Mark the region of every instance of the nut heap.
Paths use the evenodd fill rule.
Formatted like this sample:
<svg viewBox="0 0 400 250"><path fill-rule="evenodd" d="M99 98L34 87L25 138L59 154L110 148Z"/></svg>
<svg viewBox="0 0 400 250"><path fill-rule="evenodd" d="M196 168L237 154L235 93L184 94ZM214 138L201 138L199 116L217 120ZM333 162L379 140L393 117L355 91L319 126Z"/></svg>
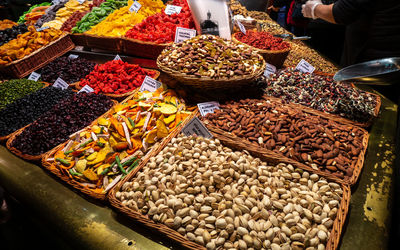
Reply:
<svg viewBox="0 0 400 250"><path fill-rule="evenodd" d="M363 148L362 142L367 133L360 128L343 125L330 120L323 119L319 116L306 113L300 110L295 109L278 101L261 100L251 99L247 99L237 102L230 102L220 106L221 110L215 110L213 114L207 114L205 123L213 125L223 130L228 131L237 136L244 138L257 146L260 146L310 166L314 169L320 170L346 180L350 178L353 174L354 168L358 160L360 153Z"/></svg>
<svg viewBox="0 0 400 250"><path fill-rule="evenodd" d="M156 222L160 222L177 231L188 239L204 246L208 249L222 248L227 249L300 249L311 247L310 249L324 249L329 238L331 229L339 208L343 191L338 184L324 180L318 176L282 163L275 165L270 165L244 152L234 151L221 145L219 140L180 136L175 138L137 174L131 182L124 183L120 192L116 192L116 197L126 206L147 216Z"/></svg>
<svg viewBox="0 0 400 250"><path fill-rule="evenodd" d="M256 51L245 45L236 43L211 35L201 35L177 44L174 44L163 51L158 59L160 65L168 68L174 71L188 75L193 75L197 77L209 77L213 79L229 79L238 76L250 75L259 71L263 64L263 58L258 55Z"/></svg>

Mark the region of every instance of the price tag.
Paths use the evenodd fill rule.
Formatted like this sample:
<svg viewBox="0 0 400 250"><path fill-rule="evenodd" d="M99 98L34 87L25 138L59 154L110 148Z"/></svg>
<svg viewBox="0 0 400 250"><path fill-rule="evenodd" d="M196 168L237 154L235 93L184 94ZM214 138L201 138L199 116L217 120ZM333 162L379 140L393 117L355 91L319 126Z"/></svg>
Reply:
<svg viewBox="0 0 400 250"><path fill-rule="evenodd" d="M169 15L176 14L174 13L179 14L181 11L182 7L180 6L171 5L167 5L164 11L165 13L165 14Z"/></svg>
<svg viewBox="0 0 400 250"><path fill-rule="evenodd" d="M75 54L71 54L67 57L70 59L75 59L79 57L79 56Z"/></svg>
<svg viewBox="0 0 400 250"><path fill-rule="evenodd" d="M43 26L45 27L37 28L36 27L36 31L39 32L50 28L47 26Z"/></svg>
<svg viewBox="0 0 400 250"><path fill-rule="evenodd" d="M177 27L176 30L175 39L175 43L179 43L186 40L196 36L196 30L192 29L188 29L180 27Z"/></svg>
<svg viewBox="0 0 400 250"><path fill-rule="evenodd" d="M140 91L146 91L155 92L160 86L161 88L162 83L148 76L146 76L139 90Z"/></svg>
<svg viewBox="0 0 400 250"><path fill-rule="evenodd" d="M60 0L54 0L52 1L53 5L56 5L60 3Z"/></svg>
<svg viewBox="0 0 400 250"><path fill-rule="evenodd" d="M38 81L41 75L41 74L34 72L32 72L28 78L28 80Z"/></svg>
<svg viewBox="0 0 400 250"><path fill-rule="evenodd" d="M76 0L81 4L83 4L85 1L86 0Z"/></svg>
<svg viewBox="0 0 400 250"><path fill-rule="evenodd" d="M297 69L303 72L304 73L311 73L316 69L313 66L303 59L302 59L296 67L296 69Z"/></svg>
<svg viewBox="0 0 400 250"><path fill-rule="evenodd" d="M117 54L113 60L122 60L118 54Z"/></svg>
<svg viewBox="0 0 400 250"><path fill-rule="evenodd" d="M236 20L236 22L241 32L245 34L246 36L246 29L242 23L238 20Z"/></svg>
<svg viewBox="0 0 400 250"><path fill-rule="evenodd" d="M66 83L63 79L62 80L59 76L54 83L53 86L54 87L63 89L67 89L69 87L68 83Z"/></svg>
<svg viewBox="0 0 400 250"><path fill-rule="evenodd" d="M77 92L79 93L84 92L89 93L94 92L94 88L93 90L89 85L85 85L80 91Z"/></svg>
<svg viewBox="0 0 400 250"><path fill-rule="evenodd" d="M210 102L198 103L197 105L199 109L202 116L204 116L209 113L214 113L214 110L219 109L220 104L217 102L214 101Z"/></svg>
<svg viewBox="0 0 400 250"><path fill-rule="evenodd" d="M136 1L135 0L129 9L130 12L135 12L137 13L141 7L141 4L138 2Z"/></svg>
<svg viewBox="0 0 400 250"><path fill-rule="evenodd" d="M264 76L267 77L271 76L270 75L275 73L276 71L276 67L273 65L266 63L266 67L264 72Z"/></svg>
<svg viewBox="0 0 400 250"><path fill-rule="evenodd" d="M182 131L186 136L190 136L194 134L200 136L207 138L212 138L213 136L200 120L196 117L195 116L182 130Z"/></svg>

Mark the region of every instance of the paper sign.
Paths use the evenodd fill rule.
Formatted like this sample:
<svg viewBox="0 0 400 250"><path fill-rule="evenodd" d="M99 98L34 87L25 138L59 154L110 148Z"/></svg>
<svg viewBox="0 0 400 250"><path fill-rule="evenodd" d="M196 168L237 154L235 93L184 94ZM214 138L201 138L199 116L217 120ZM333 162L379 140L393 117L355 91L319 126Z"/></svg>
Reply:
<svg viewBox="0 0 400 250"><path fill-rule="evenodd" d="M94 88L93 90L89 85L85 85L80 91L77 92L79 93L84 92L89 93L94 92Z"/></svg>
<svg viewBox="0 0 400 250"><path fill-rule="evenodd" d="M186 40L196 36L196 30L192 29L188 29L180 27L177 27L176 30L175 39L175 43L179 43Z"/></svg>
<svg viewBox="0 0 400 250"><path fill-rule="evenodd" d="M304 73L311 73L316 69L313 66L303 59L302 59L296 67L296 69L297 69L303 72Z"/></svg>
<svg viewBox="0 0 400 250"><path fill-rule="evenodd" d="M270 75L275 73L276 71L276 67L273 65L266 63L266 67L264 72L264 76L267 77L271 76Z"/></svg>
<svg viewBox="0 0 400 250"><path fill-rule="evenodd" d="M45 27L37 28L36 27L36 31L39 32L45 30L49 28L48 26L43 26Z"/></svg>
<svg viewBox="0 0 400 250"><path fill-rule="evenodd" d="M190 136L194 134L200 136L207 138L212 138L213 136L200 120L196 117L195 116L182 130L182 131L186 136Z"/></svg>
<svg viewBox="0 0 400 250"><path fill-rule="evenodd" d="M148 76L146 76L139 90L140 91L146 91L155 92L160 86L161 88L162 83Z"/></svg>
<svg viewBox="0 0 400 250"><path fill-rule="evenodd" d="M28 80L38 81L41 75L41 74L34 72L32 72L28 78Z"/></svg>
<svg viewBox="0 0 400 250"><path fill-rule="evenodd" d="M76 0L81 4L83 4L85 1L86 0Z"/></svg>
<svg viewBox="0 0 400 250"><path fill-rule="evenodd" d="M129 9L130 12L135 12L137 13L141 7L141 4L138 2L137 1L133 2L133 3Z"/></svg>
<svg viewBox="0 0 400 250"><path fill-rule="evenodd" d="M75 59L79 57L79 56L75 54L71 54L67 57L70 59Z"/></svg>
<svg viewBox="0 0 400 250"><path fill-rule="evenodd" d="M238 26L242 33L244 33L246 36L246 29L242 23L238 20L236 20L236 22Z"/></svg>
<svg viewBox="0 0 400 250"><path fill-rule="evenodd" d="M60 0L54 0L52 1L53 5L56 5L60 3Z"/></svg>
<svg viewBox="0 0 400 250"><path fill-rule="evenodd" d="M118 54L117 54L113 60L122 60Z"/></svg>
<svg viewBox="0 0 400 250"><path fill-rule="evenodd" d="M176 14L174 13L179 14L181 11L182 7L180 6L171 5L167 5L165 9L165 14L169 15Z"/></svg>
<svg viewBox="0 0 400 250"><path fill-rule="evenodd" d="M214 113L214 110L219 109L219 105L221 105L217 102L213 101L214 102L210 102L198 103L197 105L199 109L202 116L204 116L209 113Z"/></svg>
<svg viewBox="0 0 400 250"><path fill-rule="evenodd" d="M63 79L62 80L59 76L54 83L53 86L54 87L55 87L63 89L67 89L69 87L68 83L66 83Z"/></svg>

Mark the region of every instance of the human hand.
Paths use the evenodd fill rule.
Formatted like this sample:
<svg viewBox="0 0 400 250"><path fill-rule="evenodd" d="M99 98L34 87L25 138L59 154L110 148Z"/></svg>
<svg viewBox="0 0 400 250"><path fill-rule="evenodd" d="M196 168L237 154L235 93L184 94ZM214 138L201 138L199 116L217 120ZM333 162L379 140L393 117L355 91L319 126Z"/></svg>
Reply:
<svg viewBox="0 0 400 250"><path fill-rule="evenodd" d="M271 6L266 9L270 11L271 11L271 10L275 12L277 12L281 9L278 7L274 7L272 4Z"/></svg>
<svg viewBox="0 0 400 250"><path fill-rule="evenodd" d="M302 13L304 17L308 18L317 19L317 17L315 14L315 10L316 6L320 5L322 4L321 0L309 0L309 1L302 5Z"/></svg>

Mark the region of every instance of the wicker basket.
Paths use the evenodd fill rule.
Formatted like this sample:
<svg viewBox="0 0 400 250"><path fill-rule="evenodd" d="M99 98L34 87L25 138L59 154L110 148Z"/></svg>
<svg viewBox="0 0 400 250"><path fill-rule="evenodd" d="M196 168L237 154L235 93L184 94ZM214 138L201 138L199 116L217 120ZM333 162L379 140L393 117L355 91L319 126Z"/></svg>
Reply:
<svg viewBox="0 0 400 250"><path fill-rule="evenodd" d="M86 33L82 34L85 38L87 45L87 47L92 48L103 50L105 50L109 52L118 53L122 53L123 51L123 47L122 40L118 37L112 37L100 36L89 34L84 34Z"/></svg>
<svg viewBox="0 0 400 250"><path fill-rule="evenodd" d="M121 101L129 97L135 93L139 88L137 88L133 90L125 93L123 94L112 94L102 93L105 95L110 97L111 98ZM78 90L80 90L84 87L80 86L80 82L77 82L70 85L71 86L72 86ZM148 71L152 71L156 72L156 74L153 78L153 79L157 79L160 75L160 72L156 70L150 69L149 69L143 68Z"/></svg>
<svg viewBox="0 0 400 250"><path fill-rule="evenodd" d="M265 50L259 49L239 41L235 37L236 33L232 35L232 40L238 43L244 44L251 47L255 50L261 55L262 55L266 62L273 65L277 68L282 68L283 64L287 57L291 49L290 47L282 50Z"/></svg>
<svg viewBox="0 0 400 250"><path fill-rule="evenodd" d="M6 146L10 152L11 151L14 154L23 159L30 161L35 161L33 162L41 161L42 157L46 155L45 154L51 151L50 149L49 151L38 155L31 155L23 153L14 147L12 146L13 142L16 138L18 136L28 127L32 125L33 123L30 124L16 131L10 135L9 134L9 138L7 141ZM117 101L113 100L114 106L119 103ZM98 119L95 119L89 126L94 124L94 122ZM105 114L107 114L108 110ZM110 111L112 108L111 106Z"/></svg>
<svg viewBox="0 0 400 250"><path fill-rule="evenodd" d="M72 33L74 34L70 34L70 36L75 45L78 46L89 47L87 41L87 36L83 35L85 34L77 33Z"/></svg>
<svg viewBox="0 0 400 250"><path fill-rule="evenodd" d="M169 143L171 139L179 135L180 131L176 131L175 135L170 137L161 144L159 148L153 151L146 160L142 161L139 166L130 173L127 177L112 188L108 195L108 199L113 207L123 214L157 232L160 233L177 242L186 248L195 250L200 249L204 249L206 248L187 239L176 231L161 223L156 223L146 215L144 215L126 206L122 205L121 201L116 198L116 194L124 184L134 178L141 169L145 167L151 157L155 156ZM350 188L346 185L342 184L343 194L336 218L334 221L330 236L327 243L326 249L335 250L338 246L343 226L348 212L351 194ZM232 140L224 140L224 137L220 137L215 133L214 136L227 146L239 150L243 149L241 145L236 144L236 142ZM265 161L273 163L277 163L281 162L279 158L269 157L266 155L253 152L249 152L253 155ZM299 165L295 162L292 166L304 169L303 166ZM327 177L328 180L335 181L334 179ZM304 170L309 170L309 167Z"/></svg>
<svg viewBox="0 0 400 250"><path fill-rule="evenodd" d="M121 39L123 46L123 53L129 55L141 57L145 58L156 59L161 53L163 49L169 45L170 44L159 44L150 42L142 41L135 39L125 37L121 38Z"/></svg>
<svg viewBox="0 0 400 250"><path fill-rule="evenodd" d="M72 178L69 172L64 169L60 169L55 166L54 162L49 162L48 159L53 157L55 153L65 147L68 141L47 152L43 155L42 161L42 165L48 170L52 173L59 177L60 179L81 192L95 199L104 201L107 197L107 193L98 193ZM161 145L165 141L170 141L169 137L174 137L177 132L175 131L180 131L182 127L186 125L193 117L197 115L197 112L193 112L193 114L189 116L177 127L171 132L171 134L164 138L161 142ZM158 148L156 143L146 154L141 161L146 161L151 156L153 151ZM97 119L91 124L95 124L98 119ZM100 117L106 117L107 113L106 114Z"/></svg>
<svg viewBox="0 0 400 250"><path fill-rule="evenodd" d="M260 55L259 58L262 64L258 70L249 75L238 76L230 77L232 78L213 79L209 77L197 77L193 75L187 75L171 69L162 65L160 61L159 62L160 56L157 60L157 65L159 68L161 70L184 85L191 87L198 90L217 90L229 89L237 87L246 86L253 80L257 78L262 75L266 66L265 62Z"/></svg>
<svg viewBox="0 0 400 250"><path fill-rule="evenodd" d="M48 63L60 56L73 49L75 46L69 36L65 34L58 39L26 56L25 57L7 64L5 65L0 65L0 71L8 75L11 75L18 78L22 78L28 75L32 72L44 66Z"/></svg>

